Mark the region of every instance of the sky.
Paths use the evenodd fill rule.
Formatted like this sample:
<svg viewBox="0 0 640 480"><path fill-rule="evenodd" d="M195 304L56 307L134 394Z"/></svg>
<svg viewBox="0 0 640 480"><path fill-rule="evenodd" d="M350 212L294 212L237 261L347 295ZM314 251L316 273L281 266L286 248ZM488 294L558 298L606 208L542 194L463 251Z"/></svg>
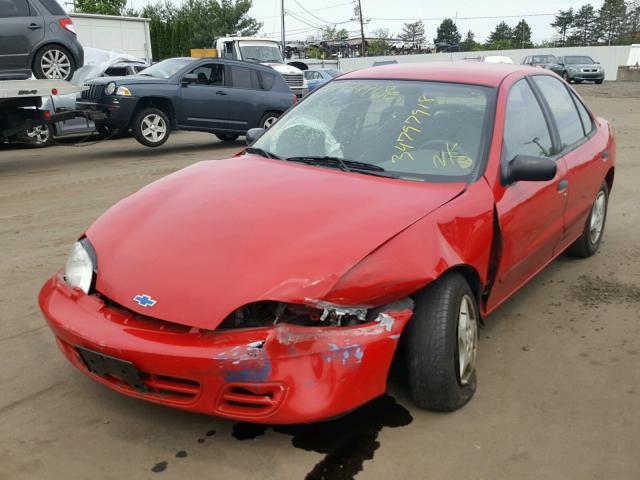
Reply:
<svg viewBox="0 0 640 480"><path fill-rule="evenodd" d="M588 1L576 1L538 0L534 2L521 0L487 0L477 1L452 0L433 2L431 6L423 0L361 0L364 18L369 20L365 26L365 34L368 35L380 28L387 28L393 36L397 36L401 31L404 23L421 19L425 25L427 41L432 42L436 34L436 30L442 19L458 17L457 26L463 37L469 28L476 34L476 41L484 42L496 24L503 20L513 27L524 17L532 29L532 38L535 42L553 38L554 32L550 25L559 9L565 10L572 7L577 9ZM284 0L286 10L291 11L293 15L285 15L285 30L287 34L287 40L303 40L318 33L320 26L335 25L339 28L346 28L352 37L359 34L359 23L350 20L354 17L353 10L355 1L343 0ZM253 6L249 13L263 24L261 34L280 39L280 8L281 0L253 0ZM140 8L154 0L129 0L129 6ZM592 3L597 10L601 5L603 0L593 0ZM182 0L171 0L178 5ZM493 17L472 19L468 17Z"/></svg>

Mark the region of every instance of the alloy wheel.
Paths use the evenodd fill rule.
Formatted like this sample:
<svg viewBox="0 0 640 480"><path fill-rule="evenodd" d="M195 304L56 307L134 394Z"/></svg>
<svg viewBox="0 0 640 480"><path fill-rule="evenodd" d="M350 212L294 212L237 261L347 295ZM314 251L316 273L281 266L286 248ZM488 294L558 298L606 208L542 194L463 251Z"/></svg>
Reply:
<svg viewBox="0 0 640 480"><path fill-rule="evenodd" d="M265 119L263 126L263 128L267 129L273 125L276 122L277 118L278 117L272 116Z"/></svg>
<svg viewBox="0 0 640 480"><path fill-rule="evenodd" d="M56 49L49 49L42 56L40 64L41 64L41 69L47 79L67 79L71 72L71 62L66 53Z"/></svg>
<svg viewBox="0 0 640 480"><path fill-rule="evenodd" d="M590 220L589 240L594 245L598 242L602 233L604 225L606 205L606 196L604 191L600 190L593 205Z"/></svg>
<svg viewBox="0 0 640 480"><path fill-rule="evenodd" d="M478 337L478 320L474 300L466 294L462 297L459 310L457 334L458 346L458 369L460 384L467 385L471 379L475 371L476 356Z"/></svg>
<svg viewBox="0 0 640 480"><path fill-rule="evenodd" d="M149 114L142 119L141 126L141 131L144 138L150 142L156 143L163 140L167 133L167 126L165 120L160 115L154 114Z"/></svg>
<svg viewBox="0 0 640 480"><path fill-rule="evenodd" d="M38 126L30 128L25 132L30 143L41 145L46 144L50 139L51 132L47 125L38 125Z"/></svg>

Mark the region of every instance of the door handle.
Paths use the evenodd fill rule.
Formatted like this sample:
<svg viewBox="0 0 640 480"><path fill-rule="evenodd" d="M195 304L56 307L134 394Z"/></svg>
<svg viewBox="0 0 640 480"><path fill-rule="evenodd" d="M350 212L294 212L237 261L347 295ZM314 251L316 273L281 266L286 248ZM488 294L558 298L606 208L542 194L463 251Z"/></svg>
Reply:
<svg viewBox="0 0 640 480"><path fill-rule="evenodd" d="M26 28L29 28L31 30L36 30L42 28L42 26L38 24L32 23Z"/></svg>
<svg viewBox="0 0 640 480"><path fill-rule="evenodd" d="M218 91L216 91L216 95L229 95L225 92L220 90Z"/></svg>
<svg viewBox="0 0 640 480"><path fill-rule="evenodd" d="M602 151L601 154L602 159L604 160L608 159L609 155L609 153L608 149L606 149Z"/></svg>
<svg viewBox="0 0 640 480"><path fill-rule="evenodd" d="M567 189L569 184L568 180L564 179L560 181L559 181L557 186L558 192L562 193Z"/></svg>

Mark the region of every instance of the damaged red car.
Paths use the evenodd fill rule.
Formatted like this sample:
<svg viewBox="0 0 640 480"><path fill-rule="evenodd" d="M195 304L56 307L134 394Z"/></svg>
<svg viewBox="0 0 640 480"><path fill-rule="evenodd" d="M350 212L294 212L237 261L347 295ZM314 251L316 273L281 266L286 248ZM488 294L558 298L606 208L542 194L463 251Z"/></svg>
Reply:
<svg viewBox="0 0 640 480"><path fill-rule="evenodd" d="M601 243L614 172L615 145L610 123L593 115L571 87L551 72L526 66L462 64L399 64L351 72L329 83L299 103L267 130L248 131L249 148L233 158L197 163L145 187L108 210L76 242L64 269L45 282L38 301L61 350L71 363L92 378L124 394L168 406L247 421L277 424L319 421L341 415L384 393L395 353L405 355L409 389L417 407L449 412L463 406L476 391L476 355L480 322L564 250L580 258L593 255Z"/></svg>

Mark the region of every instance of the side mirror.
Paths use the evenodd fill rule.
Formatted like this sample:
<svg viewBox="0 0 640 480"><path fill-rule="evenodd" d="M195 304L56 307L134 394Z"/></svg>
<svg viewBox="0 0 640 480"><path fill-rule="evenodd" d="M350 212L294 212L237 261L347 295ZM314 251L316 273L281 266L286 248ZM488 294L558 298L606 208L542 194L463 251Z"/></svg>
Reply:
<svg viewBox="0 0 640 480"><path fill-rule="evenodd" d="M249 145L251 144L263 135L266 130L263 128L252 128L247 131L245 135L246 144Z"/></svg>
<svg viewBox="0 0 640 480"><path fill-rule="evenodd" d="M198 78L196 74L190 73L188 74L187 74L183 77L181 82L183 86L184 85L193 84L198 82Z"/></svg>
<svg viewBox="0 0 640 480"><path fill-rule="evenodd" d="M552 159L547 157L543 157L526 155L517 155L506 166L503 178L505 184L511 184L520 181L547 181L551 180L555 177L557 168L556 162Z"/></svg>

